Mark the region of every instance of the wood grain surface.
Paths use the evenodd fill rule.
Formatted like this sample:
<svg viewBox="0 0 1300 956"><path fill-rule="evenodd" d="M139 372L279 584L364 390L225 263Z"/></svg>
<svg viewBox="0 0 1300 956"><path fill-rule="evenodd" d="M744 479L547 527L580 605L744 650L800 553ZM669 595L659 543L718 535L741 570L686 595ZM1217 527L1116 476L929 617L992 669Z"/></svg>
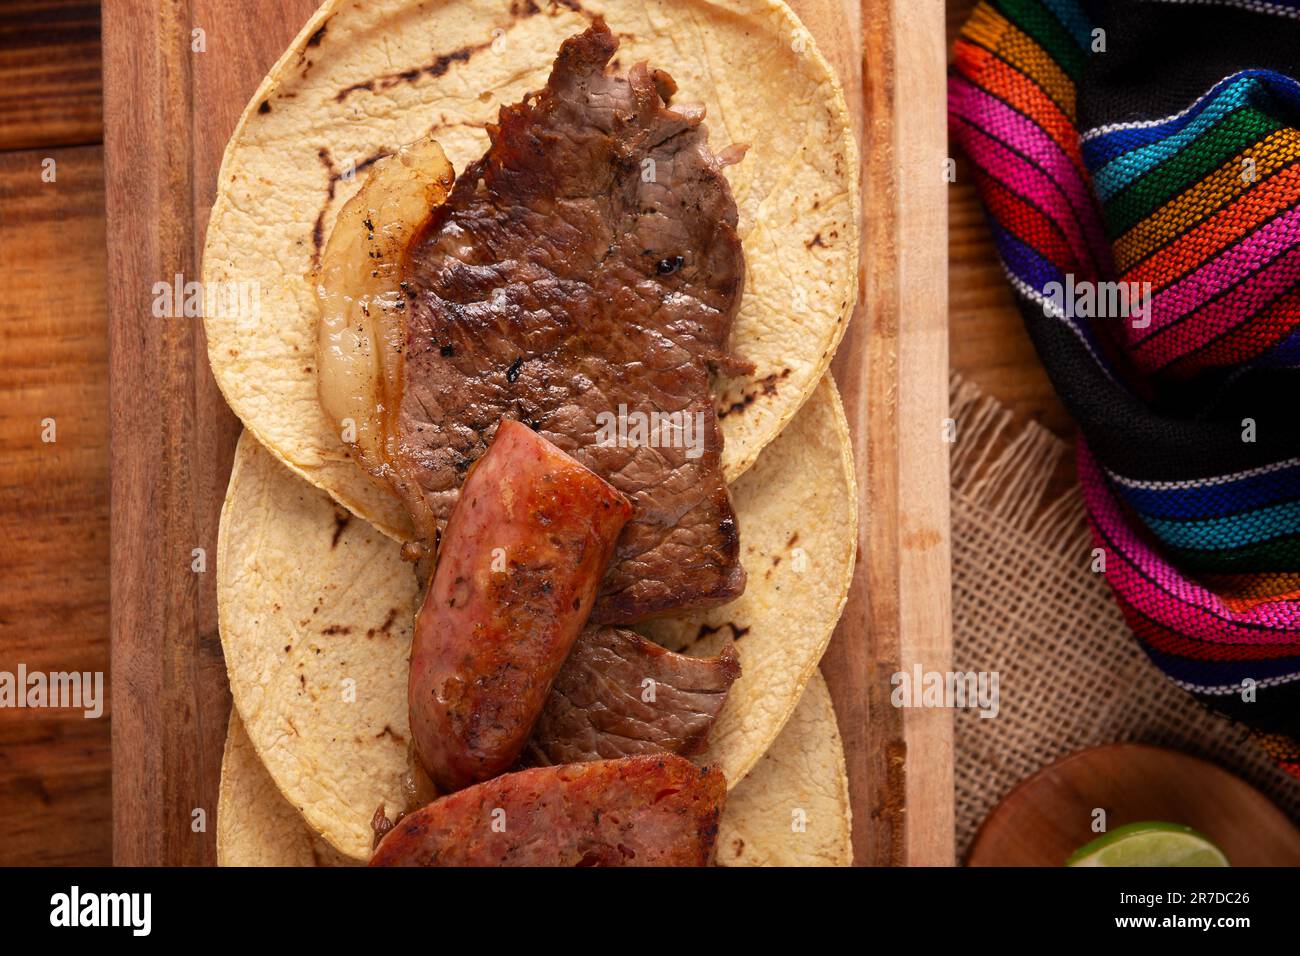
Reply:
<svg viewBox="0 0 1300 956"><path fill-rule="evenodd" d="M855 579L841 623L823 664L845 742L853 804L855 861L871 865L945 865L953 863L952 719L947 711L899 710L890 705L891 675L920 663L927 670L947 670L951 648L947 446L940 438L947 407L946 284L935 279L945 275L946 198L941 175L946 129L943 29L944 6L940 0L906 3L868 0L861 5L861 68L842 77L849 98L861 102L864 239L861 303L833 365L851 424L858 475L861 534ZM834 50L848 31L830 22L817 39Z"/></svg>
<svg viewBox="0 0 1300 956"><path fill-rule="evenodd" d="M192 548L214 549L217 514L237 428L207 372L198 320L154 318L149 311L152 283L178 273L193 277L222 148L243 105L265 72L316 5L309 0L267 4L250 0L178 2L158 9L142 0L109 0L105 5L106 141L109 236L134 238L109 244L113 447L114 857L118 863L206 863L212 860L211 831L192 832L196 810L213 811L227 703L209 575L190 573ZM889 675L914 661L942 670L948 654L947 448L939 439L947 392L944 269L944 193L937 170L944 152L943 3L869 0L860 7L820 0L793 3L843 77L862 124L867 240L863 269L865 300L836 366L855 427L863 511L859 579L825 667L850 752L859 863L946 863L952 860L951 722L945 713L899 712L888 705ZM192 28L204 29L206 53L190 52Z"/></svg>
<svg viewBox="0 0 1300 956"><path fill-rule="evenodd" d="M216 620L214 569L219 512L240 425L223 402L209 371L200 318L156 318L152 313L152 285L179 275L196 280L205 222L221 151L243 104L297 27L309 4L222 3L203 0L158 5L147 0L109 0L104 6L105 129L112 393L113 737L113 857L116 864L214 864L214 814L229 700ZM202 549L206 571L194 573L195 549ZM194 50L195 29L202 29L204 52Z"/></svg>
<svg viewBox="0 0 1300 956"><path fill-rule="evenodd" d="M1092 829L1096 809L1104 810L1106 832L1131 823L1158 821L1186 825L1214 840L1234 866L1300 866L1300 832L1274 804L1245 782L1210 762L1161 748L1135 744L1115 744L1086 749L1050 765L1019 785L995 807L977 834L967 858L971 866L1060 866L1078 848L1100 835Z"/></svg>
<svg viewBox="0 0 1300 956"><path fill-rule="evenodd" d="M98 144L102 141L99 3L82 0L6 0L0 7L0 150L36 149L41 147Z"/></svg>
<svg viewBox="0 0 1300 956"><path fill-rule="evenodd" d="M99 139L98 4L6 3L0 10L0 277L2 296L0 402L0 670L106 672L108 668L108 479L106 319L102 161ZM105 864L110 860L110 719L107 705L101 718L87 720L80 710L0 710L0 865ZM53 420L53 442L47 442L45 420Z"/></svg>
<svg viewBox="0 0 1300 956"><path fill-rule="evenodd" d="M0 670L106 672L108 663L108 478L106 323L104 300L104 230L100 148L85 147L0 153L0 272L5 280L4 320L0 327L0 395L0 572L4 601L0 613ZM69 710L0 710L0 863L108 863L109 793L109 718L107 709L97 720ZM45 159L54 159L54 182L42 180ZM52 421L54 442L44 441L48 421ZM68 822L51 827L53 817Z"/></svg>

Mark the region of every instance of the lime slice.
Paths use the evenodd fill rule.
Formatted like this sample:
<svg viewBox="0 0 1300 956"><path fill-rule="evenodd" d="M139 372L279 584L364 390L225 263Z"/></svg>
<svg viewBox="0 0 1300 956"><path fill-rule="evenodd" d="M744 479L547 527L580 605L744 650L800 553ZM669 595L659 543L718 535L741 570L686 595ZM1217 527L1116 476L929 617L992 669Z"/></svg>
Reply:
<svg viewBox="0 0 1300 956"><path fill-rule="evenodd" d="M1142 822L1122 826L1080 848L1065 863L1071 867L1225 867L1230 865L1222 851L1207 838L1186 826L1161 822Z"/></svg>

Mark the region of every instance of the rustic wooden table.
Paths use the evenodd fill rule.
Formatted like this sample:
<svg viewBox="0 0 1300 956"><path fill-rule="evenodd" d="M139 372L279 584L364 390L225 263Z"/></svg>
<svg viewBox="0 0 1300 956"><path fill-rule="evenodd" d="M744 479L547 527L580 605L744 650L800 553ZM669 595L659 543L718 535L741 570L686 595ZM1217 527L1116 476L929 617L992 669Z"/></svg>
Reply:
<svg viewBox="0 0 1300 956"><path fill-rule="evenodd" d="M108 670L109 518L108 380L99 4L59 0L9 0L0 12L0 301L4 303L3 343L6 360L0 367L0 570L0 669ZM69 712L0 711L0 864L109 863L112 849L109 717L91 721ZM1024 417L1035 418L1062 435L1071 429L1019 322L967 177L960 173L949 195L950 358L953 367ZM975 0L952 0L948 13L949 41ZM42 419L55 418L57 442L41 442ZM41 176L44 159L55 160L56 179L45 183Z"/></svg>
<svg viewBox="0 0 1300 956"><path fill-rule="evenodd" d="M55 0L8 1L0 9L0 336L0 490L0 670L107 671L109 577L107 312L105 302L105 244L98 4ZM110 718L86 719L76 710L0 710L0 864L108 864L111 851ZM47 418L54 420L54 443L41 440Z"/></svg>

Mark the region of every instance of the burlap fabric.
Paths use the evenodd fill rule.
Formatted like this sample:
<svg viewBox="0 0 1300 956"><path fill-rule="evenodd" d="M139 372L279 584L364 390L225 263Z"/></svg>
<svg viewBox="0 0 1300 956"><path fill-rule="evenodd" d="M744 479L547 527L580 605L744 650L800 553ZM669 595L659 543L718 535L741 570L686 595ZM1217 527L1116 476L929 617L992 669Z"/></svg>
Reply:
<svg viewBox="0 0 1300 956"><path fill-rule="evenodd" d="M963 858L978 827L995 803L1020 781L1052 761L1085 747L1109 742L1134 741L1166 746L1210 759L1254 784L1295 819L1300 820L1300 783L1281 772L1251 740L1245 727L1210 713L1162 675L1135 643L1100 574L1091 572L1091 542L1077 485L1058 491L1072 460L1071 446L1034 422L1013 425L1011 413L954 375L951 398L957 429L951 457L954 661L956 669L999 673L999 712L995 718L981 718L974 708L955 715L957 857Z"/></svg>

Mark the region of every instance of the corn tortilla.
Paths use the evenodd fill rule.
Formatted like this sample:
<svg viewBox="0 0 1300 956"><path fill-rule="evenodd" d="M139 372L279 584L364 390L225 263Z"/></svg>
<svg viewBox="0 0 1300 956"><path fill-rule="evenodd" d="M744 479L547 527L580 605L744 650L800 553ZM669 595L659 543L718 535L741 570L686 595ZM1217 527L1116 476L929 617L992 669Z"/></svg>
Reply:
<svg viewBox="0 0 1300 956"><path fill-rule="evenodd" d="M754 770L732 789L720 824L717 855L719 866L845 866L851 862L851 823L844 755L825 681L815 673L788 724ZM346 866L360 863L338 853L308 827L302 817L280 793L260 761L237 715L232 713L223 760L217 820L218 863L223 866Z"/></svg>
<svg viewBox="0 0 1300 956"><path fill-rule="evenodd" d="M417 587L413 566L401 560L399 545L335 504L329 496L291 473L247 432L240 441L223 511L219 538L217 594L221 636L234 703L259 757L286 798L334 848L356 859L369 853L371 816L380 804L394 811L403 805L407 755L407 667ZM721 641L734 641L742 666L701 760L718 765L733 785L751 771L785 725L813 674L840 615L851 580L857 541L855 490L847 425L829 374L795 419L731 488L748 582L744 595L724 607L691 617L655 622L646 632L671 647L698 654L714 654Z"/></svg>
<svg viewBox="0 0 1300 956"><path fill-rule="evenodd" d="M622 71L641 58L671 73L680 87L679 100L704 103L712 147L748 144L746 159L726 171L737 202L748 279L733 334L733 350L756 365L753 374L715 384L724 443L723 469L729 482L745 472L811 395L829 363L856 301L859 208L856 147L842 90L806 29L781 0L598 0L559 3L528 0L330 0L314 15L253 96L227 146L208 229L202 274L207 289L256 289L256 309L214 310L204 318L211 366L225 398L249 431L291 469L392 537L413 535L408 516L357 467L317 400L315 348L318 310L307 280L341 205L354 194L373 161L432 131L459 172L486 149L485 126L502 106L543 85L560 43L602 13L622 41L617 60Z"/></svg>

